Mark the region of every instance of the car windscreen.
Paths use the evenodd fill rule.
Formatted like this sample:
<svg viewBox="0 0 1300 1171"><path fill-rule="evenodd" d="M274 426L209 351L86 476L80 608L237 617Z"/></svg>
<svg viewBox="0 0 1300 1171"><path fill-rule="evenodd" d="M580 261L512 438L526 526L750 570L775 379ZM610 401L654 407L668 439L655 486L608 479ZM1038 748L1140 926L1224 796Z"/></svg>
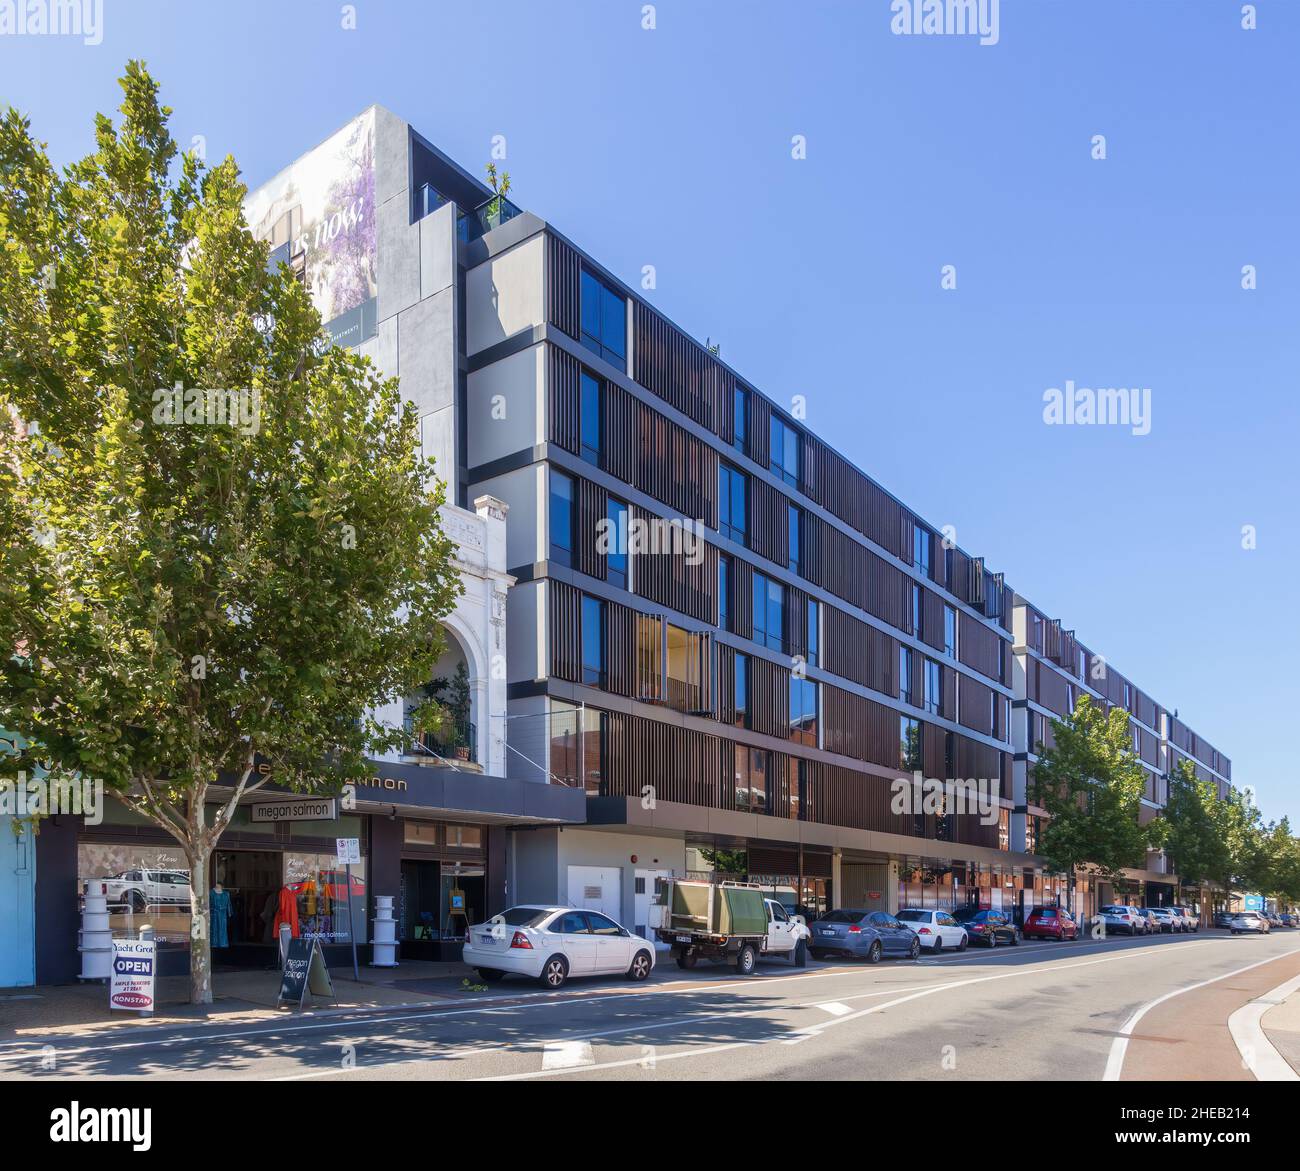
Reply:
<svg viewBox="0 0 1300 1171"><path fill-rule="evenodd" d="M903 922L929 922L932 913L928 911L912 910L902 910L897 913L896 918Z"/></svg>
<svg viewBox="0 0 1300 1171"><path fill-rule="evenodd" d="M1056 911L1048 909L1041 909L1033 913L1044 919L1051 919L1056 918Z"/></svg>
<svg viewBox="0 0 1300 1171"><path fill-rule="evenodd" d="M859 923L866 918L867 912L851 910L835 910L820 918L819 922L840 923L854 924Z"/></svg>

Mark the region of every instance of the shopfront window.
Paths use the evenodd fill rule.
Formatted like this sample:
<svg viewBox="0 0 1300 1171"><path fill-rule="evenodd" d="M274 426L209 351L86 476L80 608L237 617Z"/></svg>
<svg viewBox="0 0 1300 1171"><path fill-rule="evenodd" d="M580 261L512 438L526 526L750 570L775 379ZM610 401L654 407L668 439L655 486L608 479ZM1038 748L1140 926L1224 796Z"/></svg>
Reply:
<svg viewBox="0 0 1300 1171"><path fill-rule="evenodd" d="M188 948L190 932L190 874L183 852L178 848L152 844L83 842L78 845L78 874L81 892L97 893L99 887L107 895L111 929L115 938L135 938L144 927L153 929L155 941L161 946Z"/></svg>
<svg viewBox="0 0 1300 1171"><path fill-rule="evenodd" d="M346 944L351 942L354 934L358 943L366 942L366 862L352 863L350 885L347 873L333 853L286 851L284 855L284 888L295 899L299 937L320 939L323 944ZM349 921L349 902L352 914Z"/></svg>

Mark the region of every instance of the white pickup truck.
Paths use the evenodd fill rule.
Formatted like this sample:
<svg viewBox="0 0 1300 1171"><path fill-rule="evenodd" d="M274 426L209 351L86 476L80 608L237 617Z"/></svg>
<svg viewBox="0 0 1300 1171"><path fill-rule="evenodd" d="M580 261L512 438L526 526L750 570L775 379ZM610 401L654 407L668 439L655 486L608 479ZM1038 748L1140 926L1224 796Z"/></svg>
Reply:
<svg viewBox="0 0 1300 1171"><path fill-rule="evenodd" d="M190 903L189 872L178 870L135 869L122 872L109 878L91 881L103 884L109 906L124 906L138 912L151 908L186 905Z"/></svg>
<svg viewBox="0 0 1300 1171"><path fill-rule="evenodd" d="M805 964L810 932L802 916L789 914L779 901L763 896L758 886L741 883L714 884L690 880L662 879L657 882L655 901L651 908L651 925L660 940L668 944L679 968L693 968L700 956L727 962L743 975L751 974L760 955L788 957L797 967Z"/></svg>

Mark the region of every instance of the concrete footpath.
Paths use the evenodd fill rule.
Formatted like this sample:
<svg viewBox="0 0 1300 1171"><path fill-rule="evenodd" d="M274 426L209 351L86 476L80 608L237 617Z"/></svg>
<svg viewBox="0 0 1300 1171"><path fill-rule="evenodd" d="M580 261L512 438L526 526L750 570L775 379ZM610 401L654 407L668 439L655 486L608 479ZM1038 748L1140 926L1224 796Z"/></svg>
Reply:
<svg viewBox="0 0 1300 1171"><path fill-rule="evenodd" d="M73 1035L96 1035L149 1026L204 1022L227 1024L265 1021L288 1015L288 1010L275 1008L281 979L278 971L217 971L213 978L214 1003L202 1007L189 1004L188 977L166 977L156 982L157 1011L151 1016L109 1011L107 983L85 983L0 990L0 1043ZM353 981L351 967L330 969L336 999L306 997L303 1009L318 1012L423 1006L477 998L486 990L473 970L460 963L408 961L393 969L360 968L360 982Z"/></svg>
<svg viewBox="0 0 1300 1171"><path fill-rule="evenodd" d="M1261 1024L1267 1039L1293 1070L1300 1074L1300 989L1289 995L1283 1002L1269 1009L1262 1017Z"/></svg>

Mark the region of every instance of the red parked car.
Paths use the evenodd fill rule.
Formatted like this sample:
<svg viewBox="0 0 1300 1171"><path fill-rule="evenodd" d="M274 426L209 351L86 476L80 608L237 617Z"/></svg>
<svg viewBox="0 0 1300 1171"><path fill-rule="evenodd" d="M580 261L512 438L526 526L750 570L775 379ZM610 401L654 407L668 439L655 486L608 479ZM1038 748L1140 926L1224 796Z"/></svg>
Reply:
<svg viewBox="0 0 1300 1171"><path fill-rule="evenodd" d="M1022 931L1024 938L1037 938L1052 939L1060 941L1078 939L1078 928L1076 922L1067 912L1055 908L1039 907L1032 910L1026 919Z"/></svg>

